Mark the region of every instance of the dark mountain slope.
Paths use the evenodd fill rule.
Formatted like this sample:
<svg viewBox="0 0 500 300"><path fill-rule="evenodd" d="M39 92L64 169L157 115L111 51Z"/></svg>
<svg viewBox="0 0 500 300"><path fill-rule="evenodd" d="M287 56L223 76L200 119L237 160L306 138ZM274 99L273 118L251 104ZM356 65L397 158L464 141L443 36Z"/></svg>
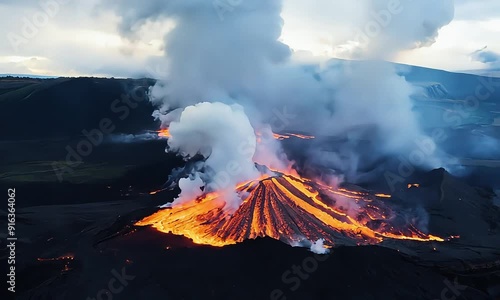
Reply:
<svg viewBox="0 0 500 300"><path fill-rule="evenodd" d="M132 133L147 129L156 129L157 126L150 115L154 111L145 94L154 81L150 80L85 78L31 79L19 79L5 78L0 80L0 138L10 140L46 138L55 137L72 137L81 135L83 130L91 130L99 127L99 122L104 118L109 118L116 127L114 133Z"/></svg>

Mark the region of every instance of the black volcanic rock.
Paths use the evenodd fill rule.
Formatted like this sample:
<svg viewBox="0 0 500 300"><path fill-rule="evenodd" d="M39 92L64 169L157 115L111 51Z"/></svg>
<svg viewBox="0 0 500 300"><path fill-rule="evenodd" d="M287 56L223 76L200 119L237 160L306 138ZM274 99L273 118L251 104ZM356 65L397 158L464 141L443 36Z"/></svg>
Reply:
<svg viewBox="0 0 500 300"><path fill-rule="evenodd" d="M415 202L421 204L430 215L428 231L444 236L460 235L461 240L469 242L476 245L480 245L486 241L491 240L491 236L498 235L500 228L500 209L494 205L492 197L487 196L481 189L472 187L460 179L453 176L443 169L438 169L430 172L422 177L419 181L420 188L410 188L403 197L409 197Z"/></svg>
<svg viewBox="0 0 500 300"><path fill-rule="evenodd" d="M472 188L442 170L437 170L422 178L421 187L408 189L401 197L420 199L437 189L439 195L430 197L424 206L433 210L430 217L430 230L445 233L458 233L464 237L443 243L420 243L404 241L390 241L379 246L338 247L329 256L317 256L303 248L293 248L281 242L267 238L247 241L222 248L196 245L186 238L160 233L150 228L131 226L135 221L154 210L153 204L148 197L135 201L25 208L20 210L19 236L23 237L18 244L18 299L94 299L108 284L118 271L134 277L121 292L113 295L113 299L273 299L270 295L278 295L274 299L346 299L441 299L442 295L452 297L448 286L459 285L460 296L466 299L489 299L498 294L495 289L499 279L498 233L488 221L497 212L490 207L491 199L484 198ZM69 253L75 258L68 260L51 258L63 257ZM457 193L464 193L466 201L456 198Z"/></svg>
<svg viewBox="0 0 500 300"><path fill-rule="evenodd" d="M38 283L20 291L18 299L82 299L93 298L103 289L107 289L108 282L114 277L113 270L124 273L132 278L123 291L115 295L116 299L216 299L312 299L438 299L443 291L454 278L448 278L434 269L418 265L406 256L394 250L376 246L360 247L343 247L335 249L329 254L318 256L302 248L292 248L278 241L267 239L249 240L237 245L220 248L192 246L170 249L164 248L165 236L146 230L107 241L94 248L85 245L85 239L81 239L69 271L61 273L62 265L58 262L31 262L20 272L19 282L31 282L39 277ZM468 285L468 278L458 283L463 286L462 295L470 299L488 299L486 294ZM44 276L49 276L49 280L40 280ZM282 295L282 297L272 298L271 295Z"/></svg>

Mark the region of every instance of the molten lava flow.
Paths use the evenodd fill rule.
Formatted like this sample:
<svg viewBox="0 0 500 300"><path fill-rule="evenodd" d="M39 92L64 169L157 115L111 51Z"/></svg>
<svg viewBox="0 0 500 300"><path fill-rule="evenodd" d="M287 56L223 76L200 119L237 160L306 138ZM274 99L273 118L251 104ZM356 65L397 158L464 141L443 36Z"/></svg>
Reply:
<svg viewBox="0 0 500 300"><path fill-rule="evenodd" d="M386 196L372 196L366 192L350 191L346 189L336 189L295 176L278 173L274 176L269 176L239 185L236 189L243 203L231 216L224 208L226 203L219 193L209 193L184 204L161 210L135 224L141 226L151 225L159 231L188 237L198 244L221 246L238 243L244 240L267 236L294 245L303 240L315 241L323 238L327 247L337 244L354 245L362 243L378 243L386 239L396 239L420 241L444 241L441 238L425 234L410 224L396 225L402 218L398 218L383 201L377 198ZM351 204L358 210L354 215L346 205Z"/></svg>
<svg viewBox="0 0 500 300"><path fill-rule="evenodd" d="M273 137L278 140L283 140L288 139L291 137L288 135L284 135L276 133L273 133Z"/></svg>
<svg viewBox="0 0 500 300"><path fill-rule="evenodd" d="M298 134L294 133L289 133L283 134L273 133L273 137L278 140L283 140L288 139L292 137L294 137L307 140L316 138L314 136Z"/></svg>
<svg viewBox="0 0 500 300"><path fill-rule="evenodd" d="M292 136L298 138L307 140L310 139L315 139L315 136L305 135L300 134L288 133L289 136Z"/></svg>
<svg viewBox="0 0 500 300"><path fill-rule="evenodd" d="M166 188L161 188L163 189L154 190L150 192L149 191L149 195L155 195L168 189Z"/></svg>
<svg viewBox="0 0 500 300"><path fill-rule="evenodd" d="M170 128L165 128L161 129L157 132L159 137L162 137L167 138L171 137L171 135L169 129Z"/></svg>
<svg viewBox="0 0 500 300"><path fill-rule="evenodd" d="M316 138L314 136L291 133L283 134L273 133L273 135L274 139L279 140L283 140L288 139L292 137L294 137L306 140L312 139ZM164 128L157 131L158 136L161 137L166 138L170 138L171 136L169 129L170 128ZM261 137L261 133L256 131L256 135L259 139Z"/></svg>

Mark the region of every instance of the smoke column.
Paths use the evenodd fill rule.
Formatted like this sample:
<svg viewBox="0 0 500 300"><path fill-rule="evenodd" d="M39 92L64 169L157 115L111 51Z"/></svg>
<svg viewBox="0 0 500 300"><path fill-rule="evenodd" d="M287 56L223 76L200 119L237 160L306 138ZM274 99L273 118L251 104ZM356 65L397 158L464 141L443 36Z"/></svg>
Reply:
<svg viewBox="0 0 500 300"><path fill-rule="evenodd" d="M374 146L369 156L375 160L382 156L404 154L415 148L414 141L426 137L421 131L412 110L411 95L415 88L395 72L394 67L382 61L394 59L401 51L430 45L434 42L439 30L453 19L454 5L452 0L435 1L429 0L395 0L357 1L356 5L362 10L353 21L353 26L360 27L362 34L367 24L378 22L380 29L367 40L348 40L345 44L351 58L366 59L370 62L339 63L335 61L320 65L302 65L291 61L291 48L279 41L284 22L281 16L283 1L257 0L236 2L221 12L212 1L194 0L149 1L141 4L131 0L119 1L108 1L102 4L115 10L122 18L119 30L125 36L133 39L135 31L148 21L173 20L176 27L165 36L165 53L168 69L167 80L158 82L150 91L151 101L159 107L154 115L171 128L172 139L169 143L171 151L177 151L187 158L199 152L206 160L206 168L215 171L199 170L183 181L182 185L191 188L194 184L196 193L204 186L208 187L216 181L214 176L231 161L238 161L242 169L241 174L227 184L256 176L252 162L258 157L271 156L271 161L282 161L283 165L289 165L276 142L263 143L266 149L253 148L244 155L233 152L240 141L256 141L255 131L263 131L271 127L277 111L289 110L295 117L286 121L286 129L301 130L316 135L343 136L351 132L371 140ZM356 174L359 167L358 144L350 141L338 152L320 153L313 149L308 152L311 160L347 174ZM330 21L333 29L337 18L335 6L355 4L342 1L330 1L325 4L325 11L331 11ZM440 164L437 154L428 156L424 165L434 168ZM395 13L386 13L396 2L400 4ZM268 152L273 155L258 155Z"/></svg>
<svg viewBox="0 0 500 300"><path fill-rule="evenodd" d="M256 151L256 139L254 130L240 105L235 104L230 106L219 102L204 102L195 105L186 107L180 116L179 120L170 124L170 137L168 141L169 150L181 154L184 158L189 159L200 153L204 158L203 170L198 170L189 178L181 179L179 186L182 192L174 204L180 203L200 196L202 187L208 192L212 191L225 192L228 208L233 209L239 206L238 198L233 189L238 183L258 178L259 174L253 162L253 157Z"/></svg>

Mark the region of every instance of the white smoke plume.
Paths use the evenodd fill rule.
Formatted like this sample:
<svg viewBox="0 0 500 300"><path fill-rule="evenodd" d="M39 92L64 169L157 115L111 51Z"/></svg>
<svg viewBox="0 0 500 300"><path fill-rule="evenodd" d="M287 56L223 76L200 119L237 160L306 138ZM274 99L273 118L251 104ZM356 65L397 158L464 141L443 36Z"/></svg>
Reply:
<svg viewBox="0 0 500 300"><path fill-rule="evenodd" d="M453 20L454 14L454 0L442 0L438 1L430 0L364 0L367 10L364 17L365 21L361 38L361 58L386 59L391 59L401 51L410 49L423 47L432 45L435 41L438 34L439 29L448 24ZM368 39L363 48L363 39Z"/></svg>
<svg viewBox="0 0 500 300"><path fill-rule="evenodd" d="M291 245L293 247L302 247L309 248L311 252L318 254L327 254L330 252L329 248L326 248L324 244L325 240L323 239L319 239L315 241L311 241L307 239L304 237L300 237L300 238L292 242Z"/></svg>
<svg viewBox="0 0 500 300"><path fill-rule="evenodd" d="M135 31L148 21L172 20L176 27L165 36L165 55L168 67L167 80L158 82L150 92L151 100L160 108L155 114L166 126L170 126L172 137L169 143L171 150L178 151L186 158L201 153L206 159L206 166L215 171L198 170L190 180L199 188L201 179L209 190L216 181L214 177L232 161L237 161L242 170L241 174L227 179L229 185L255 176L254 160L267 152L276 154L271 160L284 160L277 145L269 142L270 150L254 148L243 155L236 150L240 142L256 139L254 130L266 132L266 122L275 127L272 121L277 111L290 110L297 116L285 124L287 129L305 131L311 134L334 137L348 135L349 142L340 151L320 154L315 150L310 152L312 160L322 159L325 165L349 173L356 173L359 161L357 143L351 134L372 140L375 146L370 155L375 158L386 155L403 154L415 147L414 141L423 137L413 112L410 97L414 88L388 64L380 61L393 59L401 51L433 44L440 28L452 21L454 10L453 0L378 0L374 1L364 0L355 2L361 11L352 26L364 28L374 22L379 24L379 32L370 35L368 41L347 40L346 44L352 52L351 58L370 59L365 63L330 63L322 65L301 65L290 60L291 49L280 41L283 23L281 16L283 2L279 0L248 0L229 2L225 8L214 6L213 0L152 0L145 3L125 0L121 1L107 1L104 5L113 7L122 19L120 32L132 39ZM332 6L325 5L325 14L335 5L355 5L344 1L329 1ZM430 154L425 164L435 167L440 162ZM331 9L331 24L335 25L337 11ZM384 14L399 3L395 13ZM209 104L203 101L223 102Z"/></svg>
<svg viewBox="0 0 500 300"><path fill-rule="evenodd" d="M178 153L187 159L199 154L204 157L204 170L197 170L192 178L182 180L179 185L182 191L176 203L180 203L195 198L201 194L201 187L204 186L206 191L226 191L225 198L230 209L239 206L238 198L234 191L234 187L239 183L258 178L259 174L255 166L253 159L256 149L256 136L242 106L235 104L230 106L219 102L204 102L195 105L186 107L180 116L179 120L170 123L170 137L168 141L169 150Z"/></svg>
<svg viewBox="0 0 500 300"><path fill-rule="evenodd" d="M329 253L329 249L327 248L325 248L324 244L325 240L324 239L320 239L311 244L310 251L311 251L317 254L325 254Z"/></svg>
<svg viewBox="0 0 500 300"><path fill-rule="evenodd" d="M190 178L181 178L179 181L179 188L181 189L182 193L179 195L178 202L184 203L185 202L196 198L202 195L202 191L201 189L204 185L204 184L199 175L200 174L196 174L193 176L188 177Z"/></svg>
<svg viewBox="0 0 500 300"><path fill-rule="evenodd" d="M127 36L133 35L134 31L149 20L170 19L175 22L175 28L165 36L165 50L168 66L168 82L160 82L151 91L152 100L167 110L194 104L211 99L216 101L237 96L240 100L249 91L258 87L257 84L266 82L261 77L266 75L271 67L286 60L291 55L290 48L279 41L283 21L280 16L282 1L256 0L239 2L237 6L231 8L229 1L225 9L214 0L153 0L144 5L132 0L106 2L106 5L114 6L122 18L120 31Z"/></svg>

